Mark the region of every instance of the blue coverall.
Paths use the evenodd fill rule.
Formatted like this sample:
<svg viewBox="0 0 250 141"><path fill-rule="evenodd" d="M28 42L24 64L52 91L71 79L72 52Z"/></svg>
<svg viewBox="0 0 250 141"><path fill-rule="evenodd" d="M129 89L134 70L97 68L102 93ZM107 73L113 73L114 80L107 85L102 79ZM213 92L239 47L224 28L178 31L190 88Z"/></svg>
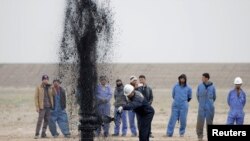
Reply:
<svg viewBox="0 0 250 141"><path fill-rule="evenodd" d="M154 110L144 98L142 94L138 91L135 91L135 94L125 106L123 106L123 109L126 110L134 110L134 111L136 114L138 123L139 135L139 141L149 141L150 130L151 124L154 114Z"/></svg>
<svg viewBox="0 0 250 141"><path fill-rule="evenodd" d="M206 124L209 125L213 124L214 112L214 102L216 99L216 91L214 86L212 82L209 81L207 84L203 83L200 84L197 89L197 99L199 104L197 121L196 130L198 138L203 138L203 129L205 120L206 118Z"/></svg>
<svg viewBox="0 0 250 141"><path fill-rule="evenodd" d="M130 128L131 132L133 136L137 136L137 130L135 122L136 114L133 110L129 110L128 112L128 116ZM135 90L138 90L138 88L135 88ZM138 126L138 123L137 124Z"/></svg>
<svg viewBox="0 0 250 141"><path fill-rule="evenodd" d="M61 104L66 105L65 96L65 91L60 87L59 91L57 91L55 97L54 95L55 106L54 110L51 110L51 115L49 124L49 128L52 135L53 136L57 136L60 134L57 132L56 125L56 121L58 124L59 128L60 128L62 133L66 136L66 135L70 135L69 128L69 126L67 114L65 110L65 107ZM64 98L63 102L65 103L62 103L62 98Z"/></svg>
<svg viewBox="0 0 250 141"><path fill-rule="evenodd" d="M101 116L108 115L106 116L110 116L110 107L111 109L110 101L112 96L111 87L109 85L105 85L104 88L100 83L97 87L97 91L96 95L98 107L98 111ZM108 123L104 123L103 128L104 132L104 136L108 136L109 134L109 130L110 124ZM97 132L97 135L100 135L101 131L101 127L99 127L96 132Z"/></svg>
<svg viewBox="0 0 250 141"><path fill-rule="evenodd" d="M227 98L228 106L229 104L230 110L228 114L227 123L227 124L232 125L236 122L236 125L242 125L244 122L244 111L243 111L246 101L246 96L245 92L241 89L240 88L239 94L238 96L237 91L238 90L234 89L230 91Z"/></svg>
<svg viewBox="0 0 250 141"><path fill-rule="evenodd" d="M130 110L129 109L128 114L129 122L131 133L136 136L137 134L137 130L136 126L135 121L136 116L134 115L136 115L134 111Z"/></svg>
<svg viewBox="0 0 250 141"><path fill-rule="evenodd" d="M127 112L125 111L120 114L122 115L117 117L119 118L116 118L114 122L115 122L114 133L114 134L119 135L120 129L120 124L122 121L122 135L126 135L127 133L127 114L126 116ZM119 108L115 107L115 111L119 110L117 109Z"/></svg>
<svg viewBox="0 0 250 141"><path fill-rule="evenodd" d="M172 104L172 111L171 115L167 128L167 133L166 131L167 136L172 136L174 132L174 128L177 120L180 119L180 126L179 133L180 135L184 135L185 131L187 118L188 110L188 101L191 100L192 96L192 89L187 85L181 86L178 82L173 88L172 92L172 96L174 100Z"/></svg>

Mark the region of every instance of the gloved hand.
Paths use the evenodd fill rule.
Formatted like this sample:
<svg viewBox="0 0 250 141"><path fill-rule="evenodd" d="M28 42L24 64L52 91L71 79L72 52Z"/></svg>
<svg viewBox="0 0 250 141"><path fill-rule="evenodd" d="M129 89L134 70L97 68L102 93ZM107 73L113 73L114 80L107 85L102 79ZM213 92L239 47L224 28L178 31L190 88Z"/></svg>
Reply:
<svg viewBox="0 0 250 141"><path fill-rule="evenodd" d="M118 112L121 113L122 113L123 109L123 107L121 105L118 109Z"/></svg>

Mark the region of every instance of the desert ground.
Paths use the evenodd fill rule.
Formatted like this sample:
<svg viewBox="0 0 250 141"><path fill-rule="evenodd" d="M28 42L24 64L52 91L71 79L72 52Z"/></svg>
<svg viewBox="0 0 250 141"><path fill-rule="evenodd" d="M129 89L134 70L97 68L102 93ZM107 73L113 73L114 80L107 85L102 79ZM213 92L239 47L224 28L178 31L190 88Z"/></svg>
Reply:
<svg viewBox="0 0 250 141"><path fill-rule="evenodd" d="M245 124L250 124L250 109L249 105L250 99L248 96L250 91L249 80L250 64L121 64L112 66L114 75L110 81L112 86L114 86L112 82L117 78L121 78L127 83L129 76L133 75L145 74L147 77L148 83L152 86L154 94L154 99L153 106L155 110L155 115L152 124L152 131L155 138L152 138L151 141L196 141L197 139L195 130L197 115L197 110L196 88L203 72L210 72L212 77L211 80L215 83L217 90L217 98L215 102L215 111L214 124L225 124L227 117L228 107L226 100L228 92L233 86L232 82L235 76L241 76L244 82L243 87L247 94L247 101L245 107ZM57 72L55 65L47 64L0 64L0 117L0 141L34 141L35 128L38 115L35 110L34 99L34 94L35 86L39 84L42 74L46 73L53 78L53 75ZM171 88L176 83L177 77L182 73L186 73L188 77L188 82L193 90L193 98L190 103L189 106L188 118L186 132L184 137L179 137L179 124L176 124L174 135L170 138L165 136L166 130L166 125L170 117L172 100L171 95ZM48 130L47 131L48 139L37 139L43 141L74 141L79 139L77 128L78 120L77 114L73 114L70 119L70 127L72 135L71 139L65 139L59 130L60 135L59 138L54 139ZM95 138L96 141L102 140L113 141L138 141L138 138L130 137L130 131L128 128L128 133L126 137L121 137ZM114 130L114 123L111 123L110 130L110 134L112 134ZM67 111L70 111L70 106L68 106ZM204 127L204 134L206 134L205 129Z"/></svg>
<svg viewBox="0 0 250 141"><path fill-rule="evenodd" d="M30 88L20 88L16 89L12 88L0 88L0 112L1 110L0 119L0 141L33 141L34 134L35 130L36 120L38 115L35 110L33 96L34 98L34 89ZM155 138L151 139L153 141L163 141L167 140L172 141L193 141L197 140L196 135L195 129L197 116L197 101L194 93L193 98L190 103L186 132L184 137L179 137L178 130L180 125L176 124L175 130L173 138L165 137L166 129L166 125L169 119L171 111L171 105L172 101L171 98L170 89L154 89L154 101L153 106L156 112L152 124L152 131ZM226 98L228 90L217 90L217 99L215 103L216 111L215 113L214 124L225 124L227 116L228 107L226 103ZM55 139L50 135L49 131L46 132L49 138L45 139L37 139L44 141L46 140L51 141L64 141L79 140L77 129L76 127L71 127L72 138L66 140L62 135ZM137 141L138 139L134 137L130 137L130 131L129 129L127 137L110 137L106 139L102 138L96 138L97 141L101 140L118 141ZM250 111L249 104L250 100L248 97L245 112L246 113L245 120L245 124L250 124ZM111 123L110 134L113 134L114 123ZM76 126L76 124L70 124L70 126ZM245 90L248 92L250 90Z"/></svg>

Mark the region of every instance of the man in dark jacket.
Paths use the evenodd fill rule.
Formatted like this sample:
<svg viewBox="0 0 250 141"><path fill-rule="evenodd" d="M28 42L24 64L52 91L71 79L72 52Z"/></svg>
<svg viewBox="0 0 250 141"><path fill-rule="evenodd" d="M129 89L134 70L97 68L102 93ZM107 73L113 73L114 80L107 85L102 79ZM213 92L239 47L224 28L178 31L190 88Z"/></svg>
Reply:
<svg viewBox="0 0 250 141"><path fill-rule="evenodd" d="M59 133L57 131L56 127L56 123L57 121L58 125L62 132L64 136L64 137L68 138L70 137L69 126L67 114L65 110L66 108L66 93L64 89L60 86L60 82L61 83L59 79L55 79L54 81L53 79L53 91L55 107L54 108L51 112L50 122L49 123L49 128L51 133L53 137L58 137Z"/></svg>
<svg viewBox="0 0 250 141"><path fill-rule="evenodd" d="M146 81L146 77L144 75L140 75L139 77L139 81L142 86L138 87L138 91L140 91L146 100L150 105L152 105L153 99L153 93L151 88L147 85ZM151 130L151 126L150 129L150 137L153 138L154 136L153 137Z"/></svg>
<svg viewBox="0 0 250 141"><path fill-rule="evenodd" d="M124 94L124 89L123 91L124 87L122 81L119 79L117 79L116 82L116 87L114 92L114 96L115 102L114 101L115 111L115 121L114 134L111 136L119 136L120 128L121 120L122 122L122 136L126 136L127 132L127 113L126 111L122 112L123 113L119 115L116 111L117 111L120 106L122 106L126 105L126 98Z"/></svg>
<svg viewBox="0 0 250 141"><path fill-rule="evenodd" d="M140 75L139 77L139 81L142 86L138 87L138 91L140 91L143 95L146 100L147 100L150 105L152 105L153 99L153 92L151 88L151 87L148 86L146 82L146 77L144 75Z"/></svg>
<svg viewBox="0 0 250 141"><path fill-rule="evenodd" d="M138 91L134 90L134 88L132 85L128 84L124 86L124 94L127 98L128 99L128 103L126 105L122 106L119 107L118 110L121 114L123 110L132 110L136 113L137 117L138 124L139 128L139 141L149 141L150 130L151 124L154 114L154 110L148 103L144 98L142 94Z"/></svg>

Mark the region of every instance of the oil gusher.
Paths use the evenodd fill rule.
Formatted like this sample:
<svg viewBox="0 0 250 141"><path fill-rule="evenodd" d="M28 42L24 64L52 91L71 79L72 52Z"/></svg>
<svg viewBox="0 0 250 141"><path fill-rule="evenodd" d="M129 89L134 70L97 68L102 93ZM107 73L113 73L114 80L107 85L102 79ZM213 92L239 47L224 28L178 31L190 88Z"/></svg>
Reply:
<svg viewBox="0 0 250 141"><path fill-rule="evenodd" d="M97 8L96 3L91 0L68 0L67 3L66 16L65 20L64 33L61 46L63 57L62 58L67 60L64 62L70 62L70 56L75 55L77 59L76 64L78 68L77 80L77 91L79 92L78 103L80 106L79 112L80 120L79 130L80 132L80 141L94 141L94 132L100 125L104 123L108 123L114 120L114 118L107 116L100 116L96 109L95 93L97 82L97 52L98 34L103 30L107 30L109 26L107 21L107 17L100 14Z"/></svg>

